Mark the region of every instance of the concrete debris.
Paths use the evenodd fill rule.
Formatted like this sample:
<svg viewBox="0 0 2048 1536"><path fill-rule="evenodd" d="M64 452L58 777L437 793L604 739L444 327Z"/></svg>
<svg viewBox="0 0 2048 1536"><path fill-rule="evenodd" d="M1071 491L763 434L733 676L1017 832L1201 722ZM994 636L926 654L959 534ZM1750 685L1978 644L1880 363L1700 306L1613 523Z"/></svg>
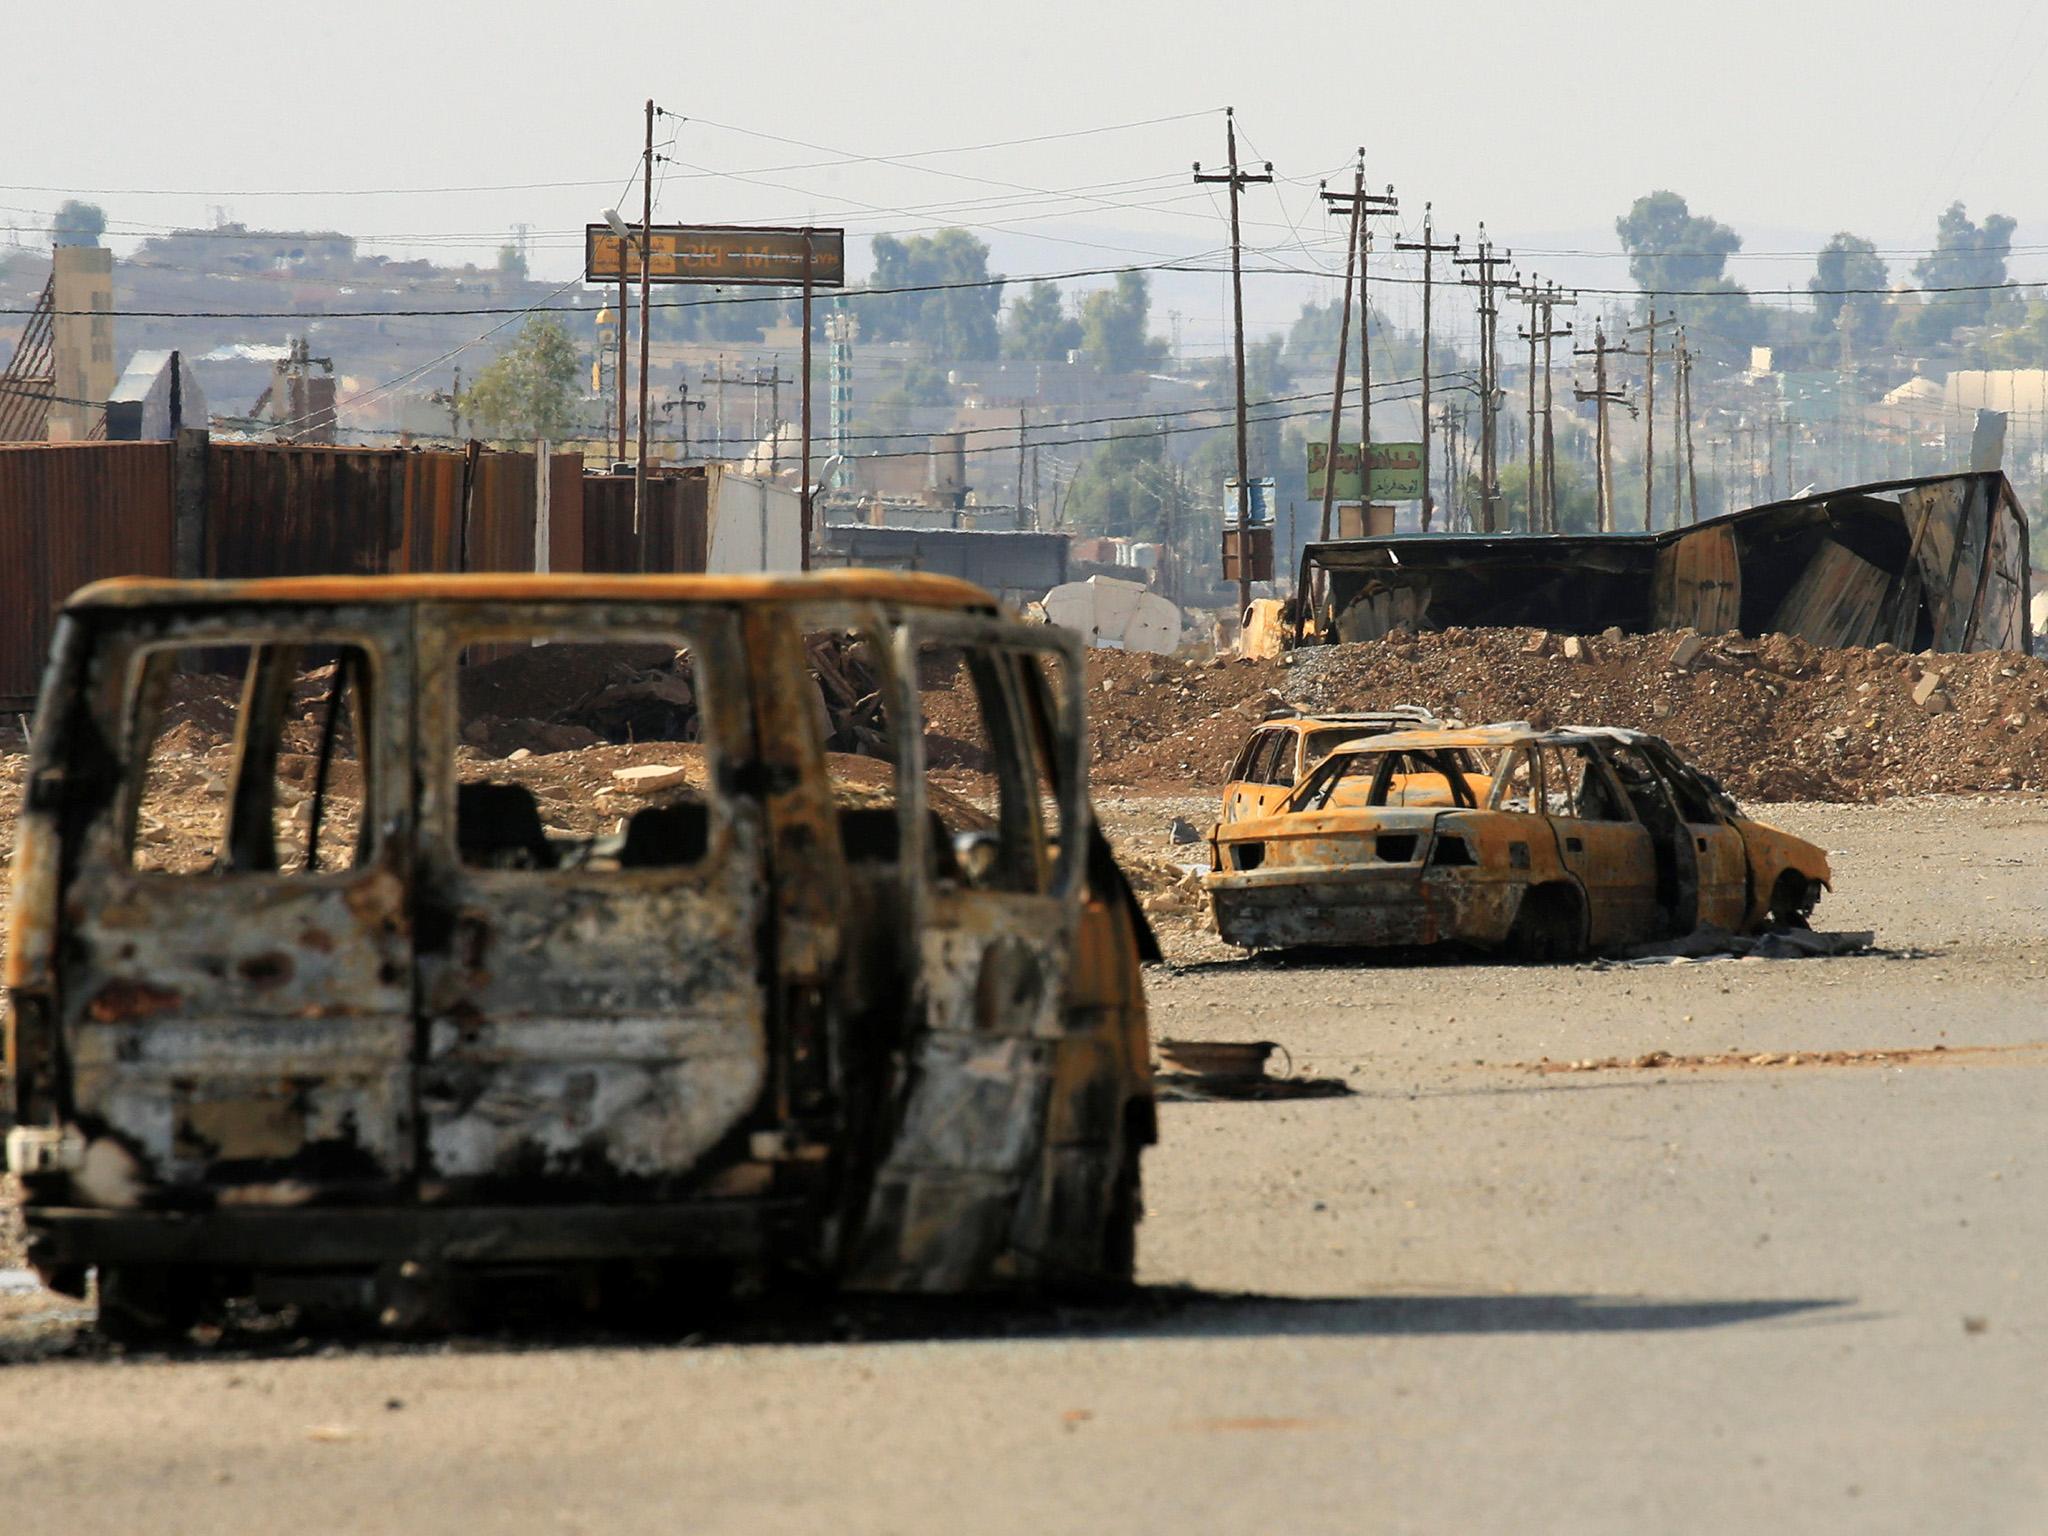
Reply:
<svg viewBox="0 0 2048 1536"><path fill-rule="evenodd" d="M1706 641L1697 633L1686 631L1681 633L1669 656L1668 665L1675 669L1686 670L1691 668L1706 648Z"/></svg>
<svg viewBox="0 0 2048 1536"><path fill-rule="evenodd" d="M1172 819L1169 829L1170 840L1175 844L1183 845L1195 843L1201 838L1201 832L1193 823L1182 817L1177 816Z"/></svg>

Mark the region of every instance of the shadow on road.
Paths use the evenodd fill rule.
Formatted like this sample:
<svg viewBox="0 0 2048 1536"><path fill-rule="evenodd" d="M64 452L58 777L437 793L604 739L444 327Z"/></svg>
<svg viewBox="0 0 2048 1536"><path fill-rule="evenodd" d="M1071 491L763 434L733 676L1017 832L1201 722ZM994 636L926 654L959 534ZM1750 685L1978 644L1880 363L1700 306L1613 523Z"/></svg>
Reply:
<svg viewBox="0 0 2048 1536"><path fill-rule="evenodd" d="M62 1360L111 1363L127 1357L194 1361L305 1356L335 1352L396 1352L454 1348L464 1353L629 1347L671 1348L929 1343L1355 1338L1683 1332L1829 1313L1829 1321L1851 1321L1846 1298L1664 1299L1575 1294L1296 1296L1210 1292L1188 1287L1142 1287L1117 1298L1089 1304L1020 1303L961 1298L861 1298L783 1295L732 1303L715 1314L673 1319L669 1328L631 1330L608 1327L603 1319L401 1341L364 1333L338 1335L281 1327L255 1333L231 1330L202 1344L189 1340L146 1350L123 1351L94 1335L80 1309L67 1309L66 1327L10 1338L0 1328L0 1365Z"/></svg>

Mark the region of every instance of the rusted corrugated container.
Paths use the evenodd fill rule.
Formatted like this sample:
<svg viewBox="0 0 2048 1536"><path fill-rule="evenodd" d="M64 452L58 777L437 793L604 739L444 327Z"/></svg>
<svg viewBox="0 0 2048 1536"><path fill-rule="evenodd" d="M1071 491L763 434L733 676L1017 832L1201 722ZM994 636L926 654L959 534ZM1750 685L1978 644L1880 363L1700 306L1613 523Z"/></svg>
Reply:
<svg viewBox="0 0 2048 1536"><path fill-rule="evenodd" d="M208 452L203 567L207 576L223 578L337 574L379 574L389 569L388 554L400 525L405 485L402 456L386 451L303 446L216 444Z"/></svg>
<svg viewBox="0 0 2048 1536"><path fill-rule="evenodd" d="M634 482L630 476L585 476L582 482L584 571L620 573L635 572L687 573L704 572L708 558L708 512L706 480L701 471L651 478L647 487L647 506L639 531L633 528Z"/></svg>
<svg viewBox="0 0 2048 1536"><path fill-rule="evenodd" d="M0 445L0 572L6 572L7 592L0 604L0 707L23 710L34 704L57 607L72 591L94 580L125 574L167 576L173 572L174 447L169 442Z"/></svg>

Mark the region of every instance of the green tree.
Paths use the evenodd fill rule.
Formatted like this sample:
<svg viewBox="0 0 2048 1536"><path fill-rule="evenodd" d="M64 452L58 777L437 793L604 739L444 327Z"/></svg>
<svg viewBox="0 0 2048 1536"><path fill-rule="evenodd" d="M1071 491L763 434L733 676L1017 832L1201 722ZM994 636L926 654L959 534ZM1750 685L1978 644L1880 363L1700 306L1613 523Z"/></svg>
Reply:
<svg viewBox="0 0 2048 1536"><path fill-rule="evenodd" d="M528 261L516 245L508 243L499 247L496 260L496 268L501 277L514 280L524 281L528 276Z"/></svg>
<svg viewBox="0 0 2048 1536"><path fill-rule="evenodd" d="M1818 253L1815 276L1807 284L1813 294L1817 321L1823 334L1840 334L1848 345L1860 351L1883 341L1892 322L1887 305L1888 268L1871 240L1846 232L1837 232ZM1877 290L1873 292L1848 292L1844 290Z"/></svg>
<svg viewBox="0 0 2048 1536"><path fill-rule="evenodd" d="M1724 274L1727 258L1740 250L1741 238L1733 229L1710 218L1692 214L1684 197L1664 189L1637 199L1628 213L1616 221L1616 233L1629 257L1630 275L1645 295L1644 305L1674 308L1695 333L1716 337L1730 344L1747 344L1761 333L1747 291Z"/></svg>
<svg viewBox="0 0 2048 1536"><path fill-rule="evenodd" d="M994 359L1001 351L997 321L1003 285L988 273L988 246L965 230L954 228L903 239L880 234L871 241L875 270L869 287L879 290L921 289L926 291L872 293L855 301L863 336L876 342L909 341L925 344L934 356L951 362Z"/></svg>
<svg viewBox="0 0 2048 1536"><path fill-rule="evenodd" d="M514 341L481 371L472 387L462 394L461 409L489 436L501 439L566 438L573 427L581 360L563 325L553 317L537 316L528 320Z"/></svg>
<svg viewBox="0 0 2048 1536"><path fill-rule="evenodd" d="M106 220L103 210L97 205L69 198L58 207L53 222L53 243L58 246L97 246L105 229Z"/></svg>
<svg viewBox="0 0 2048 1536"><path fill-rule="evenodd" d="M2016 221L2007 215L1991 214L1979 226L1968 217L1964 204L1955 201L1939 217L1935 249L1913 266L1913 276L1923 289L1973 289L1977 291L1928 293L1918 314L1917 339L1928 343L1945 341L1960 327L1986 323L1995 303L2005 297L1994 289L2007 280L2007 262Z"/></svg>
<svg viewBox="0 0 2048 1536"><path fill-rule="evenodd" d="M1164 364L1166 343L1148 334L1149 308L1149 282L1144 272L1119 272L1110 288L1088 293L1081 304L1082 343L1097 364L1110 373L1134 373L1151 371Z"/></svg>
<svg viewBox="0 0 2048 1536"><path fill-rule="evenodd" d="M1042 280L1032 283L1012 302L1002 334L1002 352L1007 357L1023 361L1064 361L1068 353L1082 345L1082 325L1065 312L1061 292L1054 283Z"/></svg>
<svg viewBox="0 0 2048 1536"><path fill-rule="evenodd" d="M1076 474L1067 496L1065 517L1073 526L1106 536L1151 539L1160 537L1164 528L1162 475L1165 467L1165 440L1157 430L1140 425L1124 429L1097 447Z"/></svg>

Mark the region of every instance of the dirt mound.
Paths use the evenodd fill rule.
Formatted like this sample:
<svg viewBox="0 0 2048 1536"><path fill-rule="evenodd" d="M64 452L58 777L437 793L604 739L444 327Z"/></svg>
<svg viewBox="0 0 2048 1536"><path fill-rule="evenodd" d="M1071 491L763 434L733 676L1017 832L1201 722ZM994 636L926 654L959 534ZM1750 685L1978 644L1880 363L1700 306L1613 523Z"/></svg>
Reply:
<svg viewBox="0 0 2048 1536"><path fill-rule="evenodd" d="M1151 787L1217 786L1251 727L1286 700L1289 672L1276 662L1245 659L1204 663L1119 652L1093 651L1088 654L1086 701L1091 742L1092 780L1104 784Z"/></svg>
<svg viewBox="0 0 2048 1536"><path fill-rule="evenodd" d="M1306 648L1277 662L1198 666L1104 652L1091 654L1089 700L1098 782L1151 786L1218 785L1246 731L1283 699L1309 708L1354 709L1415 702L1469 722L1524 719L1540 724L1601 724L1643 729L1663 735L1743 798L1761 802L1792 800L1859 801L1912 793L1968 793L2048 785L2048 661L2009 653L1905 655L1891 648L1828 650L1788 636L1703 638L1683 632L1562 639L1532 630L1450 630L1363 644Z"/></svg>

